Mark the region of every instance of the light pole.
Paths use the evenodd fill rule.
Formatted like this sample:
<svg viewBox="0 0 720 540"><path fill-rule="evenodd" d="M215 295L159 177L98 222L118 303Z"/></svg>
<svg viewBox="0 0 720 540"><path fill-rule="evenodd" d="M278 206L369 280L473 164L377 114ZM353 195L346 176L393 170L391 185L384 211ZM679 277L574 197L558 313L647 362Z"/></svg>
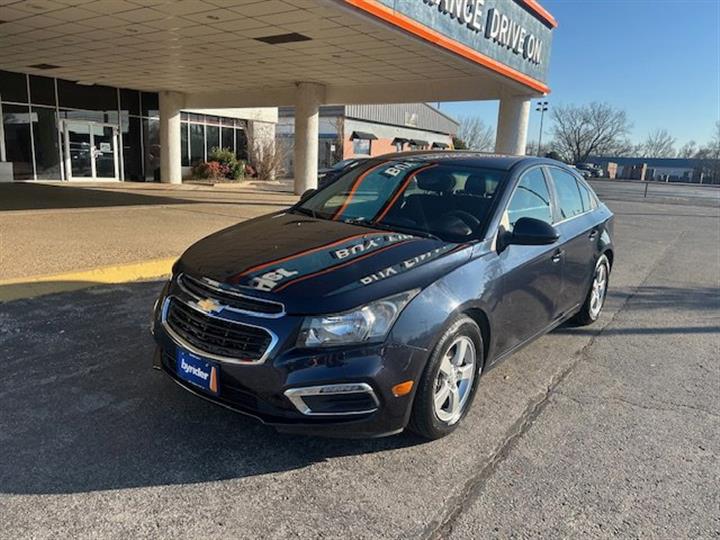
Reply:
<svg viewBox="0 0 720 540"><path fill-rule="evenodd" d="M544 115L548 108L549 103L546 101L540 102L540 100L537 104L536 111L540 112L541 116L539 133L538 148L537 154L539 157L541 150L542 139L543 131L543 125Z"/></svg>

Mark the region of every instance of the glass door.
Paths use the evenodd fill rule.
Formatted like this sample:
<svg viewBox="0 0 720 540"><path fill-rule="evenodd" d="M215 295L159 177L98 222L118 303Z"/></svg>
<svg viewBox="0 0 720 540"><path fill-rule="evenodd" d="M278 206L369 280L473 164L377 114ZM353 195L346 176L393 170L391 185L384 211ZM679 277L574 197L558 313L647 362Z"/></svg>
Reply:
<svg viewBox="0 0 720 540"><path fill-rule="evenodd" d="M117 136L117 128L113 126L95 124L91 126L92 130L95 167L95 178L105 178L118 179L117 166L117 146L116 142Z"/></svg>
<svg viewBox="0 0 720 540"><path fill-rule="evenodd" d="M79 179L110 179L115 180L119 179L118 168L118 129L115 125L84 121L74 121L66 120L63 128L65 151L65 168L68 180Z"/></svg>

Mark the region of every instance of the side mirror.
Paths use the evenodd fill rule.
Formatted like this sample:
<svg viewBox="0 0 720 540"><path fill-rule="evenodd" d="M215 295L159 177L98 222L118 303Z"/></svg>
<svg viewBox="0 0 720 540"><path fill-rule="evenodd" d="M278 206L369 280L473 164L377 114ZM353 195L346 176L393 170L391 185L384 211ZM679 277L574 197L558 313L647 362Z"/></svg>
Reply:
<svg viewBox="0 0 720 540"><path fill-rule="evenodd" d="M307 190L301 195L300 200L301 201L303 201L307 199L313 195L319 190L312 188Z"/></svg>
<svg viewBox="0 0 720 540"><path fill-rule="evenodd" d="M517 220L514 226L513 231L508 240L508 244L527 245L546 245L551 244L557 241L559 237L557 230L551 225L542 220L526 217Z"/></svg>

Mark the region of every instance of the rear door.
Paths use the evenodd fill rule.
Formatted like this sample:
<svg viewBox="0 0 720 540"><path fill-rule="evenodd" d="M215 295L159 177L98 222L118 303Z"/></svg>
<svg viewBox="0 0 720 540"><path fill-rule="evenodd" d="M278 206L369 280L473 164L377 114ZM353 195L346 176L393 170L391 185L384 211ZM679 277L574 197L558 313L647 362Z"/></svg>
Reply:
<svg viewBox="0 0 720 540"><path fill-rule="evenodd" d="M549 173L554 189L555 197L556 227L560 235L560 248L563 260L562 269L562 285L558 299L558 311L561 315L569 312L583 302L589 287L594 268L595 249L599 233L592 212L594 200L585 186L572 173L549 165L545 170Z"/></svg>
<svg viewBox="0 0 720 540"><path fill-rule="evenodd" d="M558 254L558 244L540 246L509 245L498 254L502 276L502 293L494 310L495 325L498 329L496 347L499 354L506 352L543 330L557 317L556 299L561 289L561 271L562 261ZM531 217L552 223L554 214L551 192L540 166L524 171L502 216L501 229L512 233L515 222L522 217Z"/></svg>

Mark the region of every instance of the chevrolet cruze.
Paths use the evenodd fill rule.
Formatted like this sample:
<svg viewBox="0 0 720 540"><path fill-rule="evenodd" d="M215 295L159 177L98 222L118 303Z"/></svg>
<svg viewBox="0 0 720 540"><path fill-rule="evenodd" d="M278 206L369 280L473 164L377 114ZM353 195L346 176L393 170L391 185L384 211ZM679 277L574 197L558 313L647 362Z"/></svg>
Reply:
<svg viewBox="0 0 720 540"><path fill-rule="evenodd" d="M591 324L601 314L614 257L612 238L613 215L575 170L548 159L473 154L426 152L388 155L366 161L323 189L306 193L296 206L221 230L192 245L179 259L155 306L152 326L157 345L154 364L184 388L211 401L255 417L279 430L337 436L383 436L409 429L427 438L439 438L453 431L469 409L484 372L521 347L569 319L576 324Z"/></svg>

